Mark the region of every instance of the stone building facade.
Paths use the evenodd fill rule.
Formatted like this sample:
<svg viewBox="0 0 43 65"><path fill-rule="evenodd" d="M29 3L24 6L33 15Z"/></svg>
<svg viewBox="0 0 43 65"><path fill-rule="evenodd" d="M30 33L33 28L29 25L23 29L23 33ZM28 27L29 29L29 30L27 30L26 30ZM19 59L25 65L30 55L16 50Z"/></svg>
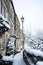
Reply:
<svg viewBox="0 0 43 65"><path fill-rule="evenodd" d="M16 50L17 52L19 48L23 46L22 39L22 30L20 28L20 22L17 15L16 16Z"/></svg>
<svg viewBox="0 0 43 65"><path fill-rule="evenodd" d="M19 40L20 36L19 31L20 33L20 24L17 14L16 17L16 51L18 48Z"/></svg>
<svg viewBox="0 0 43 65"><path fill-rule="evenodd" d="M11 39L14 38L15 41L14 42L15 51L17 51L19 48L20 47L24 45L22 44L22 30L20 29L20 23L17 15L14 8L14 6L12 0L0 0L0 52L1 54L5 54L6 51L6 44L7 44L7 42L10 37ZM11 38L12 37L12 38Z"/></svg>
<svg viewBox="0 0 43 65"><path fill-rule="evenodd" d="M0 53L5 54L6 46L8 38L11 38L9 37L15 35L14 22L14 17L15 11L12 0L0 0Z"/></svg>

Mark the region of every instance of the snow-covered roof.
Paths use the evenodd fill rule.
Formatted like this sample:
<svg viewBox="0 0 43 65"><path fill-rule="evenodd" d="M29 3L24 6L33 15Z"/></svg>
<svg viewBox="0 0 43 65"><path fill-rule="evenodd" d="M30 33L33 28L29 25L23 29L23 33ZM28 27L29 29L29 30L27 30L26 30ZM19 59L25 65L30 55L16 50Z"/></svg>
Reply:
<svg viewBox="0 0 43 65"><path fill-rule="evenodd" d="M5 21L3 21L2 24L4 24L6 27L10 29L10 28L9 24Z"/></svg>
<svg viewBox="0 0 43 65"><path fill-rule="evenodd" d="M5 25L6 27L10 29L10 25L8 24L9 23L8 20L6 18L4 18L4 16L2 16L2 14L0 14L0 19L1 21L0 21L0 26L2 26ZM8 23L7 22L8 22Z"/></svg>

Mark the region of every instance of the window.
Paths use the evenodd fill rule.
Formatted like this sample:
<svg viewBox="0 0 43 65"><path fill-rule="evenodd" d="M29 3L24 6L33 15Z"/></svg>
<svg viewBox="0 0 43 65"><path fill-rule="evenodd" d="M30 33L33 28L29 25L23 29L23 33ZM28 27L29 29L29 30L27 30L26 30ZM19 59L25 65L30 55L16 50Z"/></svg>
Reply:
<svg viewBox="0 0 43 65"><path fill-rule="evenodd" d="M5 35L3 33L2 38L2 48L6 47L5 46Z"/></svg>
<svg viewBox="0 0 43 65"><path fill-rule="evenodd" d="M4 16L6 19L6 10L4 6Z"/></svg>
<svg viewBox="0 0 43 65"><path fill-rule="evenodd" d="M8 14L6 6L4 2L2 0L1 6L0 4L1 11L3 16L8 20Z"/></svg>
<svg viewBox="0 0 43 65"><path fill-rule="evenodd" d="M2 39L0 37L0 49L2 45Z"/></svg>
<svg viewBox="0 0 43 65"><path fill-rule="evenodd" d="M6 10L6 18L8 21L8 12Z"/></svg>
<svg viewBox="0 0 43 65"><path fill-rule="evenodd" d="M0 2L0 14L1 12L1 0Z"/></svg>
<svg viewBox="0 0 43 65"><path fill-rule="evenodd" d="M2 2L2 14L4 17L4 6Z"/></svg>
<svg viewBox="0 0 43 65"><path fill-rule="evenodd" d="M8 21L8 13L5 7L4 8L4 16Z"/></svg>

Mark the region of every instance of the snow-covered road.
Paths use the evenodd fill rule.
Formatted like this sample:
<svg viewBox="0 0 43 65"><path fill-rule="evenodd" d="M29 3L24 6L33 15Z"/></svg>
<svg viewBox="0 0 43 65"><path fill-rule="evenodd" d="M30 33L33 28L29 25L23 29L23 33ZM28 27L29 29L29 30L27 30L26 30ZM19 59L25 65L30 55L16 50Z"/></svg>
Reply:
<svg viewBox="0 0 43 65"><path fill-rule="evenodd" d="M23 52L21 50L21 53L16 54L13 60L13 65L26 65L23 59Z"/></svg>

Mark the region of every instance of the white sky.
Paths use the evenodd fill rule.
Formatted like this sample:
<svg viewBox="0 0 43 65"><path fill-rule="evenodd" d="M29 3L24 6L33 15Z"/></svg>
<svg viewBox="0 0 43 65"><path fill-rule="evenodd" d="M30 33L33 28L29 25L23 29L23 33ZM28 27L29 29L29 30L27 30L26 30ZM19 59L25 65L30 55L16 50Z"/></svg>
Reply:
<svg viewBox="0 0 43 65"><path fill-rule="evenodd" d="M32 32L33 34L36 30L41 29L43 29L43 0L13 0L15 9L19 19L21 21L20 19L22 15L23 17L24 15L25 20L24 18L24 28L26 32L27 30Z"/></svg>

